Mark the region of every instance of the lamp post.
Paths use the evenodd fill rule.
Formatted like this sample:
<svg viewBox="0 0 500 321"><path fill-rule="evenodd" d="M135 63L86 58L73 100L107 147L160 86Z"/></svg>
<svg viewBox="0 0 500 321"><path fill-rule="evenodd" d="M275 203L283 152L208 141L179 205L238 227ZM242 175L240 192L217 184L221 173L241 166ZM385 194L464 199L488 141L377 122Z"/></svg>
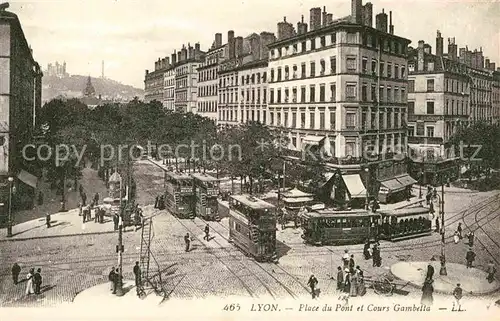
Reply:
<svg viewBox="0 0 500 321"><path fill-rule="evenodd" d="M12 237L12 227L13 223L12 216L12 198L13 184L14 178L12 177L8 177L9 185L9 198L8 217L7 236L8 237Z"/></svg>
<svg viewBox="0 0 500 321"><path fill-rule="evenodd" d="M122 269L123 265L123 258L122 254L124 250L123 241L123 204L122 200L123 196L122 183L122 178L120 174L119 189L120 204L119 211L119 223L118 244L116 250L118 254L118 277L116 291L117 296L124 296L123 285L122 281L123 279L123 273Z"/></svg>
<svg viewBox="0 0 500 321"><path fill-rule="evenodd" d="M441 248L440 265L441 263L440 271L440 275L446 276L447 274L446 264L445 249L445 220L444 199L444 185L443 180L441 175L441 194L439 198L440 209L441 219L441 231L440 229L441 237Z"/></svg>
<svg viewBox="0 0 500 321"><path fill-rule="evenodd" d="M420 171L419 176L420 181L419 188L419 199L422 199L422 189L423 177L423 173L424 172Z"/></svg>
<svg viewBox="0 0 500 321"><path fill-rule="evenodd" d="M367 166L364 170L366 174L366 180L367 184L366 189L365 208L367 210L369 210L369 196L370 178L369 169Z"/></svg>
<svg viewBox="0 0 500 321"><path fill-rule="evenodd" d="M61 201L61 205L60 212L66 212L66 197L65 192L66 184L65 186L66 180L66 170L65 163L63 163L61 164L62 174L62 189L61 194L62 192Z"/></svg>

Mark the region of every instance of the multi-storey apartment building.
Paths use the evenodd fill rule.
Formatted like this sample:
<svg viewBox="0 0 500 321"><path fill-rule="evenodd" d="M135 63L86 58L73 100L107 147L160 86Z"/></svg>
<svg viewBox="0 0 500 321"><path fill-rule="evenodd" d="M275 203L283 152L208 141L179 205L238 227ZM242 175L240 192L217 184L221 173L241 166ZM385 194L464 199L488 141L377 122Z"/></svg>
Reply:
<svg viewBox="0 0 500 321"><path fill-rule="evenodd" d="M163 103L164 109L170 111L174 111L175 109L175 68L173 65L169 65L171 66L165 71L164 76L164 82Z"/></svg>
<svg viewBox="0 0 500 321"><path fill-rule="evenodd" d="M236 69L237 66L241 65L243 52L243 38L239 37L235 38L233 29L228 32L227 54L227 58L219 63L219 71L218 114L218 118L217 123L223 125L236 125L238 122L237 118L238 102L238 72Z"/></svg>
<svg viewBox="0 0 500 321"><path fill-rule="evenodd" d="M498 105L494 106L494 97L493 90L497 72L494 71L495 66L482 56L482 51L472 53L467 49L461 48L459 58L457 54L457 48L454 37L449 39L448 53L444 55L443 38L438 30L436 41L436 53L433 55L431 46L419 40L417 48L410 50L409 58L408 109L408 135L409 149L412 162L412 175L426 184L428 183L436 185L458 177L460 172L459 155L455 155L453 146L448 146L449 140L460 126L467 126L476 121L497 122L499 113Z"/></svg>
<svg viewBox="0 0 500 321"><path fill-rule="evenodd" d="M37 182L37 177L31 174L36 174L36 165L23 157L23 148L28 144L33 143L33 138L36 120L36 114L41 107L42 72L39 64L34 60L32 51L28 43L17 15L6 10L5 3L0 10L0 204L0 225L7 221L10 187L16 186L16 194L14 198L13 206L19 203L14 200L21 200L27 195L33 197Z"/></svg>
<svg viewBox="0 0 500 321"><path fill-rule="evenodd" d="M275 41L274 34L267 32L261 32L260 35L254 33L244 39L240 37L235 39L235 49L237 58L234 62L230 61L225 64L221 73L222 85L224 89L221 96L222 107L221 108L221 124L241 123L249 121L257 121L265 123L267 119L268 86L267 79L268 52L267 45Z"/></svg>
<svg viewBox="0 0 500 321"><path fill-rule="evenodd" d="M202 62L204 53L200 49L200 45L198 42L193 49L188 43L188 47L183 45L182 49L177 54L177 62L175 66L175 110L179 112L190 112L197 113L198 75L198 68Z"/></svg>
<svg viewBox="0 0 500 321"><path fill-rule="evenodd" d="M403 158L393 159L394 152L403 153L407 142L406 131L407 109L407 50L410 40L395 35L391 12L388 25L388 16L383 11L376 16L376 28L372 28L372 4L362 5L362 0L352 0L352 11L350 16L332 21L332 16L320 8L311 9L310 31L307 31L307 24L299 21L296 34L293 25L285 21L278 23L278 40L269 46L270 56L268 71L270 101L267 122L270 126L278 128L289 136L293 148L304 151L310 144L320 147L328 157L329 165L343 171L353 172L357 177L348 189L359 190L358 194L366 196L359 173L372 192L378 191L379 187L390 196L405 192L414 181L406 173L406 166Z"/></svg>
<svg viewBox="0 0 500 321"><path fill-rule="evenodd" d="M227 44L223 45L222 42L222 34L217 33L213 44L206 54L203 61L198 68L198 98L197 105L198 103L197 113L203 116L217 121L219 74L219 63L228 57L228 48Z"/></svg>
<svg viewBox="0 0 500 321"><path fill-rule="evenodd" d="M164 98L164 78L165 73L170 67L169 57L166 57L162 59L158 58L158 61L155 62L155 68L153 72L151 72L148 70L145 71L145 102L157 101L163 104Z"/></svg>

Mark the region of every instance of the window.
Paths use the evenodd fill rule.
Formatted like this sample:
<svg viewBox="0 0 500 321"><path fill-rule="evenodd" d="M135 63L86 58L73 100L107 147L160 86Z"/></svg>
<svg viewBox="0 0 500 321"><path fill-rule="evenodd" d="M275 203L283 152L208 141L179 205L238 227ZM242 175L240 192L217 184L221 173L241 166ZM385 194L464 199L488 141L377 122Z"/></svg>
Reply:
<svg viewBox="0 0 500 321"><path fill-rule="evenodd" d="M352 44L356 43L356 33L347 33L347 43Z"/></svg>
<svg viewBox="0 0 500 321"><path fill-rule="evenodd" d="M278 88L277 91L277 103L281 103L281 89Z"/></svg>
<svg viewBox="0 0 500 321"><path fill-rule="evenodd" d="M427 114L434 114L434 102L432 101L428 101L427 104Z"/></svg>
<svg viewBox="0 0 500 321"><path fill-rule="evenodd" d="M270 78L271 78L270 81L273 82L274 80L274 69L271 69ZM242 86L243 84L244 79L242 75Z"/></svg>
<svg viewBox="0 0 500 321"><path fill-rule="evenodd" d="M408 80L408 92L411 93L415 92L415 81L413 80Z"/></svg>
<svg viewBox="0 0 500 321"><path fill-rule="evenodd" d="M333 33L331 36L331 42L332 44L336 44L336 33Z"/></svg>
<svg viewBox="0 0 500 321"><path fill-rule="evenodd" d="M274 90L271 89L270 92L270 102L271 104L275 102L274 97Z"/></svg>
<svg viewBox="0 0 500 321"><path fill-rule="evenodd" d="M377 100L376 95L376 86L377 85L373 84L371 86L371 99L372 101L376 101Z"/></svg>
<svg viewBox="0 0 500 321"><path fill-rule="evenodd" d="M325 84L320 84L320 88L319 99L320 102L325 102Z"/></svg>
<svg viewBox="0 0 500 321"><path fill-rule="evenodd" d="M297 124L297 115L294 111L292 114L292 128L296 128Z"/></svg>
<svg viewBox="0 0 500 321"><path fill-rule="evenodd" d="M265 87L263 90L263 103L267 103L267 99L266 101L267 98L267 94L266 96L267 92Z"/></svg>
<svg viewBox="0 0 500 321"><path fill-rule="evenodd" d="M388 63L387 68L387 77L391 78L392 76L392 64L390 63Z"/></svg>
<svg viewBox="0 0 500 321"><path fill-rule="evenodd" d="M362 101L367 101L367 84L363 84L362 87Z"/></svg>
<svg viewBox="0 0 500 321"><path fill-rule="evenodd" d="M301 97L300 101L303 103L305 102L306 92L306 87L304 86L302 87L301 88Z"/></svg>
<svg viewBox="0 0 500 321"><path fill-rule="evenodd" d="M331 74L336 74L337 72L336 61L336 57L330 57L331 69Z"/></svg>
<svg viewBox="0 0 500 321"><path fill-rule="evenodd" d="M321 70L320 71L320 75L324 75L325 73L325 62L322 58L320 61L320 66Z"/></svg>
<svg viewBox="0 0 500 321"><path fill-rule="evenodd" d="M310 77L315 77L315 62L311 62L310 65Z"/></svg>
<svg viewBox="0 0 500 321"><path fill-rule="evenodd" d="M384 72L385 66L384 62L380 62L380 64L379 73L380 77L384 77Z"/></svg>
<svg viewBox="0 0 500 321"><path fill-rule="evenodd" d="M362 60L362 72L365 73L367 72L367 67L368 69L367 63L368 65L368 59L365 57L363 57Z"/></svg>
<svg viewBox="0 0 500 321"><path fill-rule="evenodd" d="M301 127L300 125L301 128L305 128L306 120L306 115L305 113L301 113L301 125L300 123Z"/></svg>
<svg viewBox="0 0 500 321"><path fill-rule="evenodd" d="M430 137L434 137L434 126L427 126L426 131L427 131L427 135L425 136Z"/></svg>
<svg viewBox="0 0 500 321"><path fill-rule="evenodd" d="M277 71L277 81L281 81L282 79L282 72L281 68L278 68Z"/></svg>
<svg viewBox="0 0 500 321"><path fill-rule="evenodd" d="M433 92L434 90L434 79L427 79L427 92Z"/></svg>
<svg viewBox="0 0 500 321"><path fill-rule="evenodd" d="M325 129L325 113L326 112L322 111L320 113L320 129L323 129L321 130Z"/></svg>
<svg viewBox="0 0 500 321"><path fill-rule="evenodd" d="M315 128L315 114L314 112L310 112L310 127L308 128L313 129Z"/></svg>
<svg viewBox="0 0 500 321"><path fill-rule="evenodd" d="M302 53L306 52L306 41L303 41L301 44L301 51Z"/></svg>
<svg viewBox="0 0 500 321"><path fill-rule="evenodd" d="M321 47L325 47L326 45L326 40L325 36L322 36L320 39L320 41Z"/></svg>
<svg viewBox="0 0 500 321"><path fill-rule="evenodd" d="M397 80L399 77L399 66L397 65L395 65L394 70L394 76Z"/></svg>
<svg viewBox="0 0 500 321"><path fill-rule="evenodd" d="M270 124L273 125L274 125L274 113L272 112L270 112Z"/></svg>
<svg viewBox="0 0 500 321"><path fill-rule="evenodd" d="M356 84L354 83L347 83L346 86L346 98L349 99L355 99L356 97Z"/></svg>
<svg viewBox="0 0 500 321"><path fill-rule="evenodd" d="M419 122L417 123L416 132L416 136L424 136L425 134L425 129L424 122Z"/></svg>
<svg viewBox="0 0 500 321"><path fill-rule="evenodd" d="M355 127L355 120L356 114L354 113L346 113L346 128L349 129L354 129Z"/></svg>
<svg viewBox="0 0 500 321"><path fill-rule="evenodd" d="M311 102L315 102L315 85L311 85L310 88L310 97L309 101Z"/></svg>
<svg viewBox="0 0 500 321"><path fill-rule="evenodd" d="M305 78L306 76L306 65L307 64L303 63L301 65L301 78Z"/></svg>
<svg viewBox="0 0 500 321"><path fill-rule="evenodd" d="M372 60L371 67L372 76L373 75L375 75L377 66L377 62L376 60Z"/></svg>
<svg viewBox="0 0 500 321"><path fill-rule="evenodd" d="M330 130L332 130L332 131L336 130L336 113L337 112L334 111L330 112Z"/></svg>
<svg viewBox="0 0 500 321"><path fill-rule="evenodd" d="M311 42L311 50L315 50L316 48L316 38L312 38L310 42Z"/></svg>
<svg viewBox="0 0 500 321"><path fill-rule="evenodd" d="M331 95L330 101L335 102L336 100L336 85L335 83L331 83L330 85L330 89Z"/></svg>
<svg viewBox="0 0 500 321"><path fill-rule="evenodd" d="M281 117L281 112L277 112L277 124L278 126L282 126Z"/></svg>
<svg viewBox="0 0 500 321"><path fill-rule="evenodd" d="M406 76L406 70L404 66L401 66L401 78L403 78L403 80Z"/></svg>
<svg viewBox="0 0 500 321"><path fill-rule="evenodd" d="M355 143L353 142L346 142L346 156L354 156L355 147Z"/></svg>
<svg viewBox="0 0 500 321"><path fill-rule="evenodd" d="M284 127L288 127L288 114L286 111L284 114Z"/></svg>
<svg viewBox="0 0 500 321"><path fill-rule="evenodd" d="M392 94L392 90L391 87L387 87L387 100L388 102L392 102L392 98L393 98Z"/></svg>
<svg viewBox="0 0 500 321"><path fill-rule="evenodd" d="M346 59L347 71L354 72L356 71L356 58L354 57L349 57Z"/></svg>

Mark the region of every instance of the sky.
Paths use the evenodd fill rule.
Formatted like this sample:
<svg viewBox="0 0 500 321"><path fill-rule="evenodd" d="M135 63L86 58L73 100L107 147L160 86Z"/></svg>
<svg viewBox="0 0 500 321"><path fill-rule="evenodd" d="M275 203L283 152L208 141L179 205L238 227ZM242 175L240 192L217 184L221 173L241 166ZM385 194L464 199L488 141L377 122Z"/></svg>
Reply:
<svg viewBox="0 0 500 321"><path fill-rule="evenodd" d="M216 32L222 33L224 44L227 40L227 30L234 30L236 36L246 36L254 32L269 31L277 34L277 24L286 16L287 21L296 25L303 14L305 22L309 22L309 8L326 6L328 12L333 14L334 19L350 14L350 0L192 0L186 1L160 0L49 0L27 1L11 0L9 11L16 13L20 20L28 42L32 47L35 59L46 69L48 63L66 61L68 73L99 77L101 73L101 63L104 59L106 77L143 89L145 69L154 70L154 62L160 57L170 56L174 49L179 49L183 44L200 42L202 51L211 47ZM500 0L394 0L390 1L372 0L374 16L384 8L386 13L392 11L395 34L412 40L412 46L416 46L420 39L431 45L434 53L436 30L440 30L445 40L445 53L447 46L447 37L455 37L459 48L467 46L471 49L482 47L484 54L500 67Z"/></svg>

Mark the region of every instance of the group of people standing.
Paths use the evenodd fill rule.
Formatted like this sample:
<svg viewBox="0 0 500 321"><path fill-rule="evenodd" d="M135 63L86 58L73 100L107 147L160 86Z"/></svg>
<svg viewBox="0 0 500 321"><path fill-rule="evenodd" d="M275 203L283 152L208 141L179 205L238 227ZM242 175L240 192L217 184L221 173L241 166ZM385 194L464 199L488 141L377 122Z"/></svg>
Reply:
<svg viewBox="0 0 500 321"><path fill-rule="evenodd" d="M354 256L352 253L350 256L348 250L346 249L342 258L343 267L339 266L337 268L337 290L342 291L340 292L348 293L350 297L362 296L366 294L366 288L364 282L364 273L361 269L360 266L355 264Z"/></svg>
<svg viewBox="0 0 500 321"><path fill-rule="evenodd" d="M35 268L31 268L23 281L27 281L26 286L25 295L37 294L35 295L41 294L41 287L42 283L41 268L38 268L35 273ZM22 270L18 263L14 263L11 270L14 285L20 284L19 276Z"/></svg>
<svg viewBox="0 0 500 321"><path fill-rule="evenodd" d="M94 212L94 223L104 223L105 210L98 205L99 199L99 194L95 193L93 200L90 204L86 205L86 194L83 192L80 193L81 201L78 205L79 209L79 216L82 216L83 222L84 223L92 221L92 212Z"/></svg>

